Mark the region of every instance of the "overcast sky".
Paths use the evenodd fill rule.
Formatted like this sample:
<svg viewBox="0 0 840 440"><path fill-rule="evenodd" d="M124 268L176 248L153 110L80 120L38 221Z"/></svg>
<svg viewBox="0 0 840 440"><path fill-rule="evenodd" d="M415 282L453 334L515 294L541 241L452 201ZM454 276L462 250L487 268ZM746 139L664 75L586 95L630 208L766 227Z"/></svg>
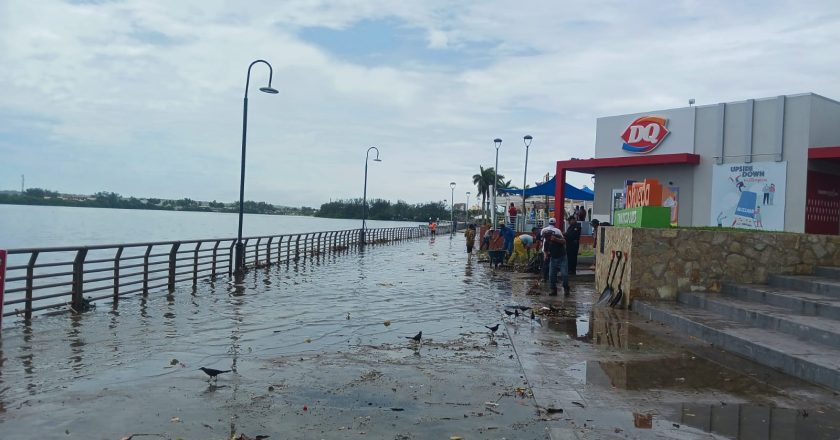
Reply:
<svg viewBox="0 0 840 440"><path fill-rule="evenodd" d="M246 198L293 206L317 206L331 198L361 197L366 148L378 145L383 162L369 164L368 197L412 202L450 199L449 181L457 182L455 202L462 202L480 165L494 166L493 138L500 137L499 172L522 185L525 154L522 136L533 135L528 164L529 184L554 169L555 160L593 156L596 117L686 106L689 97L704 104L805 92L840 99L840 1L505 1L286 0L282 1L82 1L0 0L0 189L17 189L24 173L27 185L75 193L111 191L134 196L230 201L238 199L243 94L248 63L261 57L273 64L275 96L257 91L269 79L265 65L254 66L251 80L246 185ZM573 174L572 184L591 184L587 176Z"/></svg>

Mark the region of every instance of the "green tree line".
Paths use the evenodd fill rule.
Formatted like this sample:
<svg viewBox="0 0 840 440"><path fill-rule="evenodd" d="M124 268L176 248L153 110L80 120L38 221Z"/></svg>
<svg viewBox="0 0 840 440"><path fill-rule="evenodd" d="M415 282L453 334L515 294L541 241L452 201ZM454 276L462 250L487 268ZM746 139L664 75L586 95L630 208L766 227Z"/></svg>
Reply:
<svg viewBox="0 0 840 440"><path fill-rule="evenodd" d="M409 221L426 222L431 218L445 220L450 218L449 206L441 202L430 202L414 204L409 204L404 201L391 202L383 199L368 200L368 219L379 220ZM360 197L355 199L338 200L323 204L315 215L319 217L353 219L363 219L363 201Z"/></svg>
<svg viewBox="0 0 840 440"><path fill-rule="evenodd" d="M155 198L149 198L144 201L134 197L125 197L113 192L99 192L85 199L76 199L62 198L59 192L38 188L30 188L21 194L0 194L0 204L39 205L126 209L163 210L181 210L186 211L238 213L238 203L228 206L221 202L214 201L208 202L206 206L201 206L200 202L186 198L178 200L163 200ZM243 206L244 212L251 214L296 215L312 216L316 210L309 207L276 207L264 202L249 201L244 202Z"/></svg>

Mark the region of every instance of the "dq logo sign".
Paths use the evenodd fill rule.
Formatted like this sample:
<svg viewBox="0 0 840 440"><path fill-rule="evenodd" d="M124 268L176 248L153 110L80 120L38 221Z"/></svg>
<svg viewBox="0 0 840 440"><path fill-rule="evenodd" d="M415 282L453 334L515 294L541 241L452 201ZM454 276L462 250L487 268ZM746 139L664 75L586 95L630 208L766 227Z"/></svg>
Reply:
<svg viewBox="0 0 840 440"><path fill-rule="evenodd" d="M632 122L622 134L621 137L624 141L622 149L628 152L641 154L648 153L655 149L667 135L669 131L666 127L667 119L662 117L654 116L645 116L639 118Z"/></svg>

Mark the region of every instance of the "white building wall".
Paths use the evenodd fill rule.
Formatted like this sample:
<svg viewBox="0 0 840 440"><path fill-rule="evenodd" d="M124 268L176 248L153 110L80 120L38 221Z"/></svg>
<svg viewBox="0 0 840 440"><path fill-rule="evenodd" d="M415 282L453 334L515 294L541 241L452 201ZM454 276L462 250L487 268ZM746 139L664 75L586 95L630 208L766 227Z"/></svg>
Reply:
<svg viewBox="0 0 840 440"><path fill-rule="evenodd" d="M670 181L680 188L680 225L706 226L710 224L712 174L715 164L788 161L785 207L785 231L804 232L804 219L808 161L806 152L810 146L829 146L840 145L840 103L814 94L800 94L694 107L665 110L602 118L597 120L596 157L618 157L632 155L621 150L621 134L630 122L640 116L657 115L669 118L669 135L651 155L691 152L702 157L699 165L660 166L604 169L596 173L594 214L609 215L612 189L621 187L625 179L657 178L665 186Z"/></svg>

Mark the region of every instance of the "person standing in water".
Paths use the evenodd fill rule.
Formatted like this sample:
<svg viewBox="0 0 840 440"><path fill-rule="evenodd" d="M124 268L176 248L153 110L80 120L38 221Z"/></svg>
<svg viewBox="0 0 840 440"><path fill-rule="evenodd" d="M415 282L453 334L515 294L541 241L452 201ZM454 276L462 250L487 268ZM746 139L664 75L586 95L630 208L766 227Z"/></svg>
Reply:
<svg viewBox="0 0 840 440"><path fill-rule="evenodd" d="M474 224L470 224L467 228L464 234L466 241L466 249L467 253L471 255L473 250L476 234L476 229Z"/></svg>

